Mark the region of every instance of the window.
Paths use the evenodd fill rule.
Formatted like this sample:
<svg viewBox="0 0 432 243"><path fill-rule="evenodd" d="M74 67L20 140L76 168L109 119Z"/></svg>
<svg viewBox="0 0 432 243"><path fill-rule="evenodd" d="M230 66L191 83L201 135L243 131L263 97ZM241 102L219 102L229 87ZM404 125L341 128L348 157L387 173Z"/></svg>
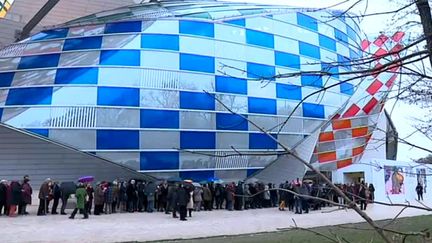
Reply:
<svg viewBox="0 0 432 243"><path fill-rule="evenodd" d="M215 100L213 95L205 93L185 92L180 92L180 108L183 109L207 110L215 110Z"/></svg>
<svg viewBox="0 0 432 243"><path fill-rule="evenodd" d="M6 102L6 105L47 105L51 104L53 89L52 91L52 87L40 87L36 88L28 88L10 89Z"/></svg>
<svg viewBox="0 0 432 243"><path fill-rule="evenodd" d="M129 106L138 107L139 105L139 89L131 88L108 87L98 87L98 105L117 106Z"/></svg>
<svg viewBox="0 0 432 243"><path fill-rule="evenodd" d="M250 134L249 135L249 148L252 149L277 149L277 142L272 139L269 135L261 133L252 133ZM270 135L272 136L276 139L277 139L277 135Z"/></svg>
<svg viewBox="0 0 432 243"><path fill-rule="evenodd" d="M348 43L348 38L346 34L339 30L335 28L334 31L335 36L336 40L338 40L344 43Z"/></svg>
<svg viewBox="0 0 432 243"><path fill-rule="evenodd" d="M56 73L55 82L55 84L97 84L98 80L98 68L69 68L65 69L58 69Z"/></svg>
<svg viewBox="0 0 432 243"><path fill-rule="evenodd" d="M61 28L63 29L58 29L46 30L36 34L31 37L32 42L33 41L40 40L46 40L60 38L64 38L67 36L69 29L67 28Z"/></svg>
<svg viewBox="0 0 432 243"><path fill-rule="evenodd" d="M143 170L162 170L175 169L179 169L179 152L141 152L140 159L140 169Z"/></svg>
<svg viewBox="0 0 432 243"><path fill-rule="evenodd" d="M8 73L0 73L0 87L9 87L11 84L14 78L14 74L16 73L10 72Z"/></svg>
<svg viewBox="0 0 432 243"><path fill-rule="evenodd" d="M325 118L324 106L319 104L305 103L302 104L303 110L303 115L304 117L321 118Z"/></svg>
<svg viewBox="0 0 432 243"><path fill-rule="evenodd" d="M139 131L123 130L98 130L96 135L97 139L97 149L139 149Z"/></svg>
<svg viewBox="0 0 432 243"><path fill-rule="evenodd" d="M340 92L345 94L352 95L353 95L354 91L354 86L351 84L347 82L345 82L340 84Z"/></svg>
<svg viewBox="0 0 432 243"><path fill-rule="evenodd" d="M237 78L220 76L216 76L216 91L219 92L227 93L242 94L247 94L247 82L245 79L241 79Z"/></svg>
<svg viewBox="0 0 432 243"><path fill-rule="evenodd" d="M141 112L140 118L141 124L141 128L179 128L179 111L158 110L142 109Z"/></svg>
<svg viewBox="0 0 432 243"><path fill-rule="evenodd" d="M102 37L100 36L94 36L92 37L74 38L65 40L64 46L63 47L63 51L77 50L92 49L100 49L101 47L102 41Z"/></svg>
<svg viewBox="0 0 432 243"><path fill-rule="evenodd" d="M294 100L301 100L302 98L302 91L300 86L286 84L282 84L278 83L276 85L277 98L289 99Z"/></svg>
<svg viewBox="0 0 432 243"><path fill-rule="evenodd" d="M140 21L135 21L131 22L126 22L110 23L106 24L105 28L105 32L106 34L113 33L118 33L137 32L141 32L141 26L142 22Z"/></svg>
<svg viewBox="0 0 432 243"><path fill-rule="evenodd" d="M156 34L142 34L141 39L141 47L143 48L156 49L161 49L177 51L179 50L179 37L178 35Z"/></svg>
<svg viewBox="0 0 432 243"><path fill-rule="evenodd" d="M240 130L247 131L248 129L248 121L241 116L236 114L218 113L216 115L216 126L218 130Z"/></svg>
<svg viewBox="0 0 432 243"><path fill-rule="evenodd" d="M181 20L179 26L179 32L183 34L195 35L200 36L210 37L214 38L214 25L211 23L202 22L192 21Z"/></svg>
<svg viewBox="0 0 432 243"><path fill-rule="evenodd" d="M248 109L250 113L272 114L276 114L276 100L271 99L259 98L248 97Z"/></svg>
<svg viewBox="0 0 432 243"><path fill-rule="evenodd" d="M305 74L301 76L301 82L302 86L306 86L319 87L319 88L323 87L323 84L322 77L318 75L309 75Z"/></svg>
<svg viewBox="0 0 432 243"><path fill-rule="evenodd" d="M180 145L181 149L215 149L215 133L211 132L195 132L190 131L192 132L181 132L180 135Z"/></svg>
<svg viewBox="0 0 432 243"><path fill-rule="evenodd" d="M320 48L314 45L299 41L299 50L300 54L306 56L318 59L320 59Z"/></svg>
<svg viewBox="0 0 432 243"><path fill-rule="evenodd" d="M249 44L265 47L270 48L274 48L274 36L271 34L266 33L258 31L246 29L246 42Z"/></svg>
<svg viewBox="0 0 432 243"><path fill-rule="evenodd" d="M110 65L129 66L140 66L140 51L138 50L108 50L106 51L101 51L100 62L101 65Z"/></svg>
<svg viewBox="0 0 432 243"><path fill-rule="evenodd" d="M297 24L303 27L316 31L318 31L318 26L317 21L316 19L301 13L297 13Z"/></svg>
<svg viewBox="0 0 432 243"><path fill-rule="evenodd" d="M339 79L339 69L337 65L335 65L328 63L323 63L325 62L321 63L322 67L322 71L325 72L327 72L331 74L331 77L333 77L337 79Z"/></svg>
<svg viewBox="0 0 432 243"><path fill-rule="evenodd" d="M330 50L336 51L336 42L333 38L332 40L331 38L321 34L319 34L319 43L320 47L322 47L326 48Z"/></svg>
<svg viewBox="0 0 432 243"><path fill-rule="evenodd" d="M275 67L261 64L253 63L247 63L247 74L249 78L266 79L271 80L275 80Z"/></svg>
<svg viewBox="0 0 432 243"><path fill-rule="evenodd" d="M96 127L103 128L140 128L140 109L120 108L102 108L98 107L96 111Z"/></svg>
<svg viewBox="0 0 432 243"><path fill-rule="evenodd" d="M275 51L275 64L279 66L289 67L292 68L296 69L300 69L300 57L297 55L292 54L283 52Z"/></svg>
<svg viewBox="0 0 432 243"><path fill-rule="evenodd" d="M197 71L197 72L214 73L215 71L215 62L214 57L197 55L189 54L180 54L180 70Z"/></svg>
<svg viewBox="0 0 432 243"><path fill-rule="evenodd" d="M21 57L21 60L18 66L18 69L27 69L38 68L55 67L58 65L60 54L48 54L44 55L39 55L31 56Z"/></svg>

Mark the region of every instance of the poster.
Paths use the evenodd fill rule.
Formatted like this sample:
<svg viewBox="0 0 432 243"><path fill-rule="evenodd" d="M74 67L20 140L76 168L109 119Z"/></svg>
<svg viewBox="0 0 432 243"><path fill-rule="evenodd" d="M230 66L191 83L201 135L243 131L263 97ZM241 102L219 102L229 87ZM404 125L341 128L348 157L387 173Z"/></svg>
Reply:
<svg viewBox="0 0 432 243"><path fill-rule="evenodd" d="M394 195L399 194L405 194L405 184L404 186L405 174L403 168L404 167L396 166L384 166L384 174L385 186L386 194Z"/></svg>

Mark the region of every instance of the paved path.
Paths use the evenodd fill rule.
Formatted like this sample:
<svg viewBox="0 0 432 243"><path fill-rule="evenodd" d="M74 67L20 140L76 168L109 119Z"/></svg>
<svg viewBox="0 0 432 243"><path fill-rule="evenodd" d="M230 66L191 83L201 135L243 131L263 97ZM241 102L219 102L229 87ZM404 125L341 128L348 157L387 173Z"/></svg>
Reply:
<svg viewBox="0 0 432 243"><path fill-rule="evenodd" d="M336 207L326 208L322 211L313 211L308 214L297 215L287 211L281 212L276 208L229 212L224 210L194 213L192 218L185 222L180 221L162 213L137 213L131 214L127 213L97 216L91 215L89 220L82 220L79 214L75 220L70 220L66 216L54 215L39 217L31 215L14 218L0 216L0 241L9 243L16 242L109 242L144 241L170 239L181 239L214 236L244 234L251 233L275 231L279 228L285 228L293 226L293 218L300 227L311 227L349 223L363 222L361 218L352 210L340 210L329 212ZM377 205L368 205L367 213L375 220L392 218L400 211L400 207L388 207ZM413 209L403 211L402 217L427 214L429 212ZM432 207L432 202L427 204Z"/></svg>

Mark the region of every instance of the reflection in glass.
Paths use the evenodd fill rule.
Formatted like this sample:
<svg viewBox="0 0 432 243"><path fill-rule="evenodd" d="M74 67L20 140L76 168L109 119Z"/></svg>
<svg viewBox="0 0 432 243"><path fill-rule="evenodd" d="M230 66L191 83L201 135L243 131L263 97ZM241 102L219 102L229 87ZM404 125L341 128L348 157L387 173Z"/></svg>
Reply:
<svg viewBox="0 0 432 243"><path fill-rule="evenodd" d="M20 128L33 128L50 127L51 123L51 112L50 108L44 108L6 108L3 110L2 121L3 122L9 125Z"/></svg>
<svg viewBox="0 0 432 243"><path fill-rule="evenodd" d="M110 128L120 127L125 128L140 128L139 120L140 122L140 113L138 109L128 109L106 108L98 108L96 112L97 116L96 121L97 119L97 127Z"/></svg>
<svg viewBox="0 0 432 243"><path fill-rule="evenodd" d="M140 147L143 149L171 149L178 150L180 147L180 132L176 131L150 131L142 130L144 131L140 131Z"/></svg>
<svg viewBox="0 0 432 243"><path fill-rule="evenodd" d="M224 95L226 94L216 94L216 98L221 102L216 102L216 106L218 111L229 111L222 105L224 105L236 113L247 113L248 111L248 100L246 96Z"/></svg>
<svg viewBox="0 0 432 243"><path fill-rule="evenodd" d="M141 89L140 96L140 105L141 107L152 108L179 108L179 91L159 90L145 89Z"/></svg>
<svg viewBox="0 0 432 243"><path fill-rule="evenodd" d="M98 51L86 51L84 52L74 52L62 53L60 57L59 66L59 67L88 66L92 66L97 65L99 64L99 60L100 52Z"/></svg>
<svg viewBox="0 0 432 243"><path fill-rule="evenodd" d="M80 149L89 150L96 149L96 130L79 130L73 129L75 130L57 129L51 129L49 133L49 138L62 143L67 144L75 148Z"/></svg>
<svg viewBox="0 0 432 243"><path fill-rule="evenodd" d="M12 86L27 86L48 85L52 85L54 82L55 77L56 73L56 70L39 70L41 71L34 70L36 71L16 72L15 74L13 82L12 81Z"/></svg>
<svg viewBox="0 0 432 243"><path fill-rule="evenodd" d="M105 152L98 152L97 155L117 163L121 164L134 170L139 170L140 168L140 162L139 157L140 159L140 155L138 152L134 153L128 152L117 152L113 153Z"/></svg>
<svg viewBox="0 0 432 243"><path fill-rule="evenodd" d="M180 128L183 129L196 129L194 130L201 129L213 130L216 128L215 121L215 113L195 112L181 111L180 114Z"/></svg>
<svg viewBox="0 0 432 243"><path fill-rule="evenodd" d="M141 44L141 40L140 35L135 34L133 35L116 35L104 36L102 44L102 48L105 49L140 49Z"/></svg>
<svg viewBox="0 0 432 243"><path fill-rule="evenodd" d="M195 169L214 168L215 166L215 160L214 156L211 156L213 152L207 152L210 156L194 154L185 152L180 154L180 169Z"/></svg>
<svg viewBox="0 0 432 243"><path fill-rule="evenodd" d="M56 52L60 52L62 50L63 42L64 41L51 41L47 42L36 42L27 44L27 45L24 51L24 55L43 54Z"/></svg>
<svg viewBox="0 0 432 243"><path fill-rule="evenodd" d="M97 101L97 87L55 87L52 98L52 105L55 106L65 105L69 106L74 105L96 105Z"/></svg>

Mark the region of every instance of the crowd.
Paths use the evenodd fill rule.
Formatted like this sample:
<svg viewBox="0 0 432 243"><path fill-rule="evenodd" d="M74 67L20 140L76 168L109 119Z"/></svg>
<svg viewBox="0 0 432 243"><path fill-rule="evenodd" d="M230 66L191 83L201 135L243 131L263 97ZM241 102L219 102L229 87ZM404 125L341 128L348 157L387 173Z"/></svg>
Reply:
<svg viewBox="0 0 432 243"><path fill-rule="evenodd" d="M60 214L66 215L66 205L73 194L76 200L75 208L70 216L72 220L79 211L86 218L91 214L97 215L124 212L163 212L181 220L186 220L187 216L192 217L192 212L204 210L210 211L215 209L236 210L278 207L282 212L285 208L298 214L307 213L311 210L318 210L323 207L335 204L342 208L345 203L344 199L328 186L311 183L304 183L298 179L294 181L282 183L278 186L260 182L244 184L242 182L225 184L211 182L202 184L195 183L188 181L169 182L165 181L158 183L150 181L149 182L133 179L127 181L123 180L116 180L112 182L97 182L93 188L92 183L80 183L66 182L60 183L47 178L40 187L38 196L39 204L37 215L58 214L59 203L61 200ZM28 214L26 208L32 201L32 188L29 183L29 177L25 175L22 182L14 181L8 182L3 179L0 183L0 214L12 216ZM372 184L367 185L363 182L349 185L337 185L349 198L359 204L362 210L366 209L367 203L374 200L374 188Z"/></svg>

